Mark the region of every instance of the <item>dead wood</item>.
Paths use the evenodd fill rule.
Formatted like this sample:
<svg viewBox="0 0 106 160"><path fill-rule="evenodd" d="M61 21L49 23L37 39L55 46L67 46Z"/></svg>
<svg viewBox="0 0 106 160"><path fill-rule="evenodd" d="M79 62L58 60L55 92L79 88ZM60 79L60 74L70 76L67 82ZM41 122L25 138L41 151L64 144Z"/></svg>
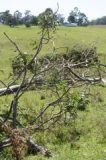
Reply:
<svg viewBox="0 0 106 160"><path fill-rule="evenodd" d="M51 152L47 149L40 145L36 143L31 139L29 139L28 142L28 153L35 154L39 153L43 155L43 156L50 157L51 157Z"/></svg>
<svg viewBox="0 0 106 160"><path fill-rule="evenodd" d="M0 96L3 96L16 93L20 86L21 85L15 85L5 88L1 88L0 91ZM80 77L76 80L80 79L79 80L85 81L89 81L91 83L102 82L103 85L106 86L106 79L105 78L101 78L97 77L98 78L94 78L90 77L92 78ZM22 88L23 89L29 84L27 83L23 85ZM38 85L42 83L40 82L36 82L38 83L34 83Z"/></svg>
<svg viewBox="0 0 106 160"><path fill-rule="evenodd" d="M10 139L7 139L0 142L0 151L5 148L11 146L11 142Z"/></svg>
<svg viewBox="0 0 106 160"><path fill-rule="evenodd" d="M30 138L27 142L28 148L28 154L34 154L35 155L39 153L43 155L43 156L50 157L51 157L51 152L49 150L42 146L36 143L31 139ZM5 140L4 140L0 142L0 151L1 151L7 147L12 146L11 139L10 138Z"/></svg>

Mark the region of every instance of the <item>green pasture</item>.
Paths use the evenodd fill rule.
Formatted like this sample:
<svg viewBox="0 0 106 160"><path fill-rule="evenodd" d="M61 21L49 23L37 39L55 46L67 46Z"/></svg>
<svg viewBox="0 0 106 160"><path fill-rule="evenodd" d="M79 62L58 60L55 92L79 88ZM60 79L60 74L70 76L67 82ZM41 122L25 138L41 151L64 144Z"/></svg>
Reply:
<svg viewBox="0 0 106 160"><path fill-rule="evenodd" d="M40 54L41 55L52 53L53 47L53 40L56 48L61 47L67 47L71 48L75 45L78 44L89 45L93 45L97 47L97 51L99 54L103 54L105 58L106 52L106 28L100 27L59 27L57 30L55 35L52 42L51 40L49 44L44 46L43 49ZM19 47L23 52L34 53L33 46L32 44L36 41L37 43L39 40L39 31L38 27L26 28L24 26L22 27L17 27L11 28L7 26L0 25L0 70L3 70L5 75L7 76L10 69L10 61L12 57L14 57L17 53L16 54L16 50L14 47L4 35L3 33L6 32L9 37L14 41L16 42ZM1 78L5 77L2 75L0 75Z"/></svg>
<svg viewBox="0 0 106 160"><path fill-rule="evenodd" d="M45 133L37 135L33 135L33 138L39 143L43 144L52 151L53 155L49 160L106 160L106 88L98 86L98 87L91 88L95 94L97 91L97 96L92 98L92 104L89 104L88 108L84 112L78 111L78 117L75 123L76 129L80 134L79 138L75 140L71 138L69 133L70 129L62 128L56 131L56 134L59 135L61 131L62 134L59 139L52 133ZM11 64L11 59L17 55L17 51L7 38L5 37L4 32L16 43L23 52L34 53L33 45L32 44L39 41L39 34L40 30L38 27L26 28L22 26L11 28L7 26L0 25L0 80L7 82L10 80ZM70 49L77 44L81 44L91 46L89 45L93 45L97 47L97 52L102 55L102 61L106 63L106 28L104 27L88 26L90 27L58 27L55 35L52 42L52 39L49 44L45 45L41 52L41 56L47 54L52 53L53 46L52 45L54 40L55 47L69 47ZM29 119L31 114L32 115L36 113L38 106L44 106L45 100L40 101L41 94L48 95L48 99L50 100L50 96L49 92L42 93L39 89L39 91L28 92L23 96L19 105L20 110L18 111L20 115L22 110ZM0 97L0 114L7 110L7 109L10 104L11 96ZM10 152L6 149L4 152L0 152L0 160L15 160L11 156ZM46 160L49 158L45 158L40 155L35 156L31 155L24 158L24 160ZM60 49L60 54L64 51ZM66 133L68 133L68 141L67 138ZM31 99L27 99L28 96ZM0 134L0 139L2 138ZM61 137L63 135L65 137ZM27 122L22 122L25 123Z"/></svg>
<svg viewBox="0 0 106 160"><path fill-rule="evenodd" d="M97 47L97 51L99 54L103 54L106 55L106 28L100 27L59 27L56 32L53 39L56 48L61 47L67 47L72 48L74 45L79 44L93 45ZM38 27L26 28L24 26L22 27L17 27L11 28L7 26L0 25L0 67L3 70L7 71L9 69L7 69L10 63L10 58L16 55L16 51L14 47L4 35L3 33L6 32L9 37L14 41L16 42L19 47L23 52L34 53L33 46L32 44L36 41L38 42L39 40L39 31ZM41 51L41 55L44 54L52 53L53 46L52 45L53 42L51 40L50 43L48 45L44 46L43 50Z"/></svg>

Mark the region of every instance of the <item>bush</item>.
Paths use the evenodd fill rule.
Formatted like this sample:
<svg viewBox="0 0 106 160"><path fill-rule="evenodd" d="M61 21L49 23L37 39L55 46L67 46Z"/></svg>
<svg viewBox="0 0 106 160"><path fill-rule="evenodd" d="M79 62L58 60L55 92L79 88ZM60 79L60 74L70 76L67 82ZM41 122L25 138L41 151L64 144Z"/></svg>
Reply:
<svg viewBox="0 0 106 160"><path fill-rule="evenodd" d="M26 23L25 25L28 29L29 27L30 29L31 25L30 23Z"/></svg>
<svg viewBox="0 0 106 160"><path fill-rule="evenodd" d="M76 62L74 63L81 62L86 62L88 66L89 65L94 64L96 62L98 62L98 59L96 51L96 47L94 46L88 47L90 46L76 45L74 46L73 46L72 50L69 51L68 56L69 59L73 61L71 62Z"/></svg>

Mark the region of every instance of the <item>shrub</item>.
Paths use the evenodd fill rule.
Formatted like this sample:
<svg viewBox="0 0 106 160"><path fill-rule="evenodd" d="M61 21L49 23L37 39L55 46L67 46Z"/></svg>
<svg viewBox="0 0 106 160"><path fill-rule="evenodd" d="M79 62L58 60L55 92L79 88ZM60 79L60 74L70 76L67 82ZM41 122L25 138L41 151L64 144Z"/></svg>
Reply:
<svg viewBox="0 0 106 160"><path fill-rule="evenodd" d="M26 23L25 25L28 29L29 27L30 29L31 25L30 23Z"/></svg>

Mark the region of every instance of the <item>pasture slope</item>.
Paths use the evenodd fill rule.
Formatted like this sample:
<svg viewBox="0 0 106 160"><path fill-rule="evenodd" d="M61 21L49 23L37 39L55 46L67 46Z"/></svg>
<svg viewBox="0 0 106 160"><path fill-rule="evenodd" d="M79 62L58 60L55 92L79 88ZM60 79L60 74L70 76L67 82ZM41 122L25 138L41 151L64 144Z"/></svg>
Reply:
<svg viewBox="0 0 106 160"><path fill-rule="evenodd" d="M94 93L98 92L97 96L92 99L92 104L89 105L85 112L81 112L79 111L77 120L76 121L76 129L80 135L79 139L73 142L71 138L68 137L68 142L64 137L56 138L51 132L48 136L46 133L32 136L39 142L47 146L53 153L53 157L49 158L49 160L106 160L106 88L98 86L98 87L91 88ZM0 25L0 79L6 82L10 81L9 80L9 76L11 71L11 67L10 63L12 58L17 55L17 53L12 45L4 35L3 32L6 32L20 47L23 52L27 52L32 53L34 52L32 44L35 40L39 41L39 37L38 33L39 31L38 27L27 28L18 26L20 27L11 28L7 26ZM71 48L76 44L82 43L85 45L89 45L94 44L97 48L97 52L102 55L103 62L106 62L104 59L106 56L106 28L104 27L88 26L90 27L59 27L54 38L55 43L56 47L67 46ZM23 109L25 113L33 113L35 106L40 106L39 101L40 93L36 93L36 98L35 100L32 93L28 92L23 97L21 106L27 106L26 110ZM0 114L7 109L7 105L8 106L12 96L0 97L0 105L1 109ZM52 53L52 40L48 45L44 46L44 48L41 52L41 56L48 53ZM4 151L6 152L0 153L0 160L11 160L13 159L7 150ZM47 160L43 157L39 155L35 156L24 157L24 160ZM60 129L60 130L64 136L68 131ZM26 96L30 96L30 101L27 100ZM57 133L59 135L58 130ZM1 140L1 135L0 138Z"/></svg>

